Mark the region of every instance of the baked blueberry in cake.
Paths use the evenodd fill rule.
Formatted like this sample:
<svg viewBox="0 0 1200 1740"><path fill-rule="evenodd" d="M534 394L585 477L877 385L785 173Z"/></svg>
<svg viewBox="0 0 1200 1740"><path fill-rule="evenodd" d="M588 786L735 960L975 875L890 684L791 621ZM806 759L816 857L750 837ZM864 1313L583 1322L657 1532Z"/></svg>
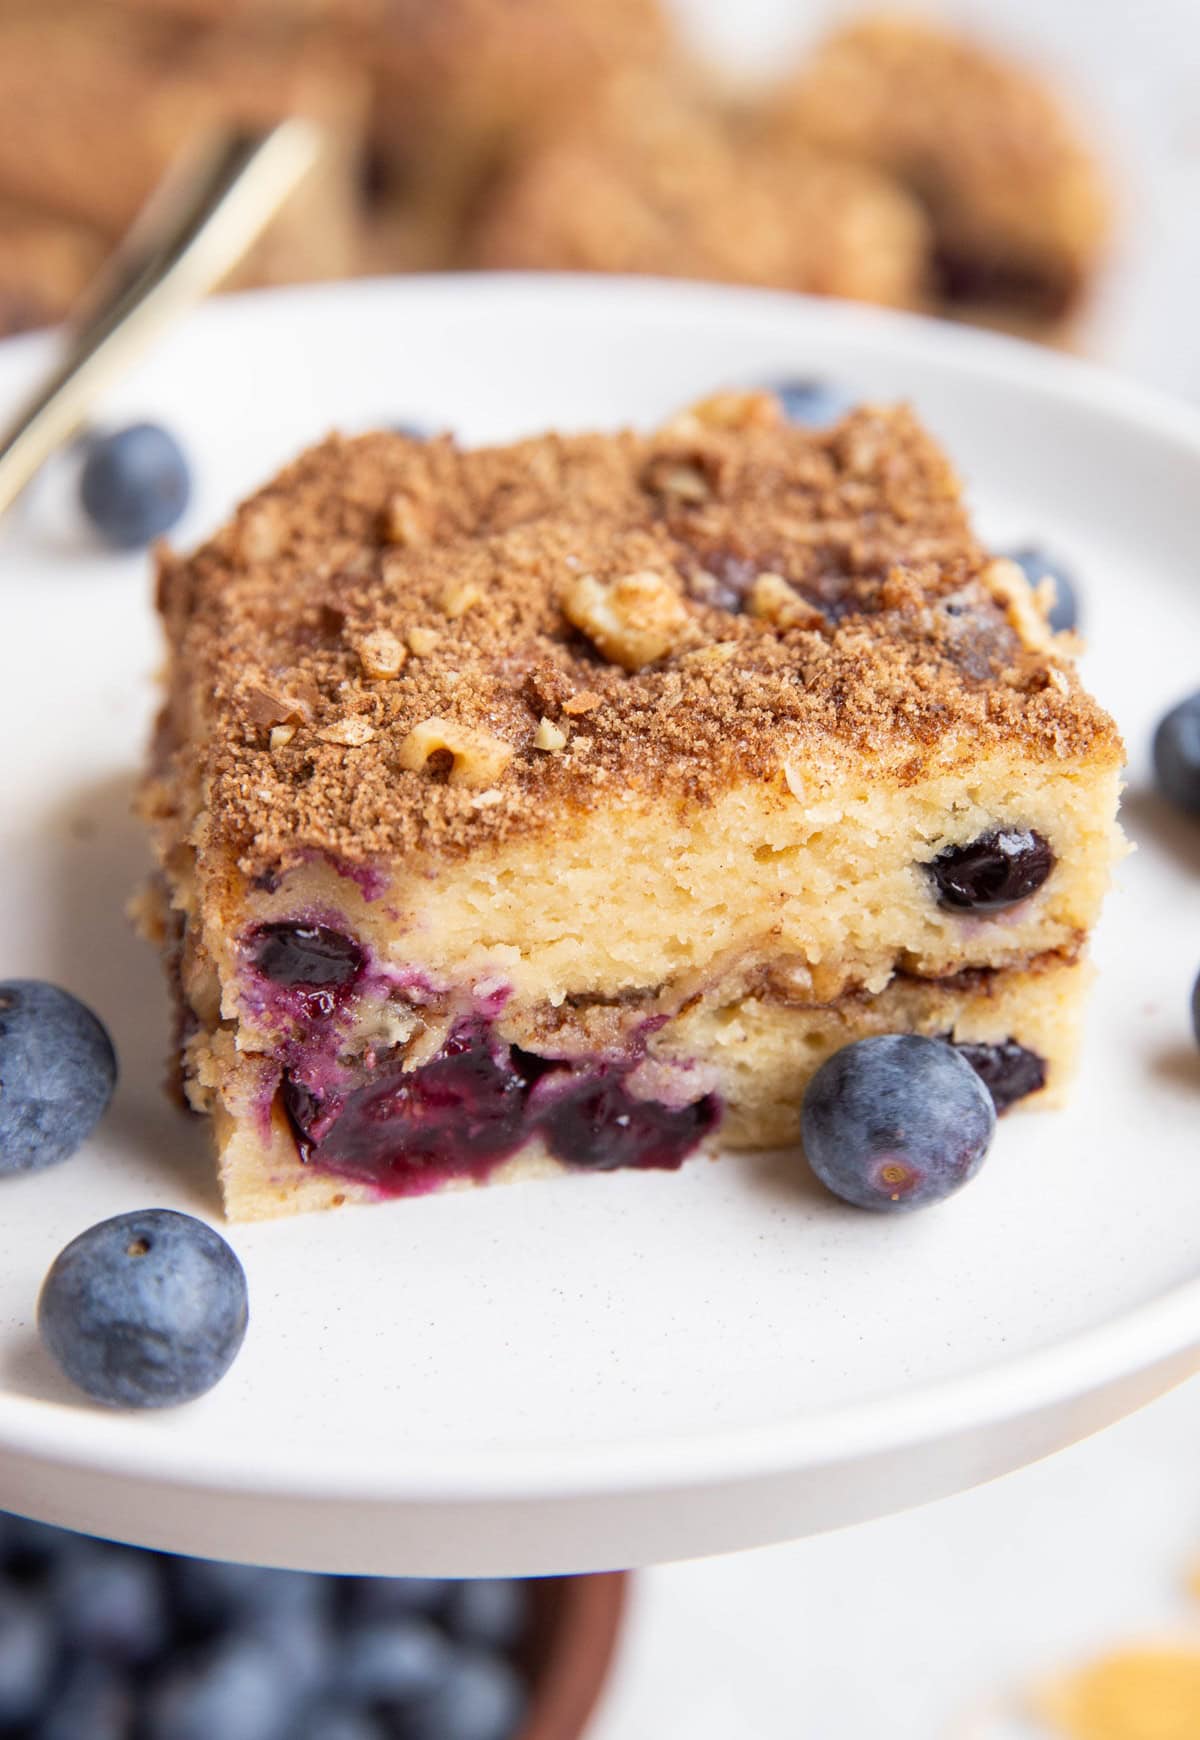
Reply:
<svg viewBox="0 0 1200 1740"><path fill-rule="evenodd" d="M300 457L191 557L162 556L158 591L169 645L167 696L143 798L161 869L148 915L177 994L180 1077L190 1104L213 1119L228 1213L241 1218L556 1171L675 1166L707 1144L749 1149L794 1141L805 1084L823 1060L851 1040L900 1031L951 1040L982 1076L997 1106L1052 1104L1068 1079L1088 972L1083 951L1121 845L1115 818L1122 749L1113 723L1087 694L1020 568L980 547L947 459L906 408L861 407L824 430L790 424L770 394L718 394L656 432L544 437L477 451L391 433L328 440Z"/></svg>

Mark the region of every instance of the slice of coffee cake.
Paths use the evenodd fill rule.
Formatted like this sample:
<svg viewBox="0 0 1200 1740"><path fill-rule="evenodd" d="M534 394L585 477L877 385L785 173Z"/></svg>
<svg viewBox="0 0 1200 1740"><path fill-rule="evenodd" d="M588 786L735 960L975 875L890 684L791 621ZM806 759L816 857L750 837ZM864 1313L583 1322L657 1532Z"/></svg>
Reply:
<svg viewBox="0 0 1200 1740"><path fill-rule="evenodd" d="M709 1138L750 1147L794 1140L805 1081L831 1050L864 1033L898 1030L945 1036L965 1049L1001 1105L1055 1097L1069 1069L1087 970L1080 958L1120 844L1114 821L1122 750L1113 723L1085 693L1019 569L986 556L971 532L950 465L907 410L862 408L825 433L790 427L769 395L735 394L708 401L656 434L541 438L475 453L389 434L330 440L300 457L192 558L163 558L159 592L170 648L167 698L144 799L161 867L156 927L178 995L182 1081L191 1104L214 1117L227 1210L242 1218L562 1168L672 1167Z"/></svg>

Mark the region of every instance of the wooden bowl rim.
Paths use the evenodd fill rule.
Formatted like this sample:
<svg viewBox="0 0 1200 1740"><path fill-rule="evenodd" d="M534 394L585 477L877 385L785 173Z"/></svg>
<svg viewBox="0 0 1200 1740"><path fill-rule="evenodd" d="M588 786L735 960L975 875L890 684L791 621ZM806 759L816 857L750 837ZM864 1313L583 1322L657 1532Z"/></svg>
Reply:
<svg viewBox="0 0 1200 1740"><path fill-rule="evenodd" d="M615 1572L539 1580L548 1593L552 1590L556 1610L551 1625L551 1639L543 1667L534 1684L529 1712L516 1740L579 1740L590 1720L607 1685L617 1651L628 1592L629 1573Z"/></svg>

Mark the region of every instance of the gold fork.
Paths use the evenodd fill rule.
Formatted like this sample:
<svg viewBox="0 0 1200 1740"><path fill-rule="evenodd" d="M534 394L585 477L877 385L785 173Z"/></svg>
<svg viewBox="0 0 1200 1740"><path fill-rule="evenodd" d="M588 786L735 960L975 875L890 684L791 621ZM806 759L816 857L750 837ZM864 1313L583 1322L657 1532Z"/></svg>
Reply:
<svg viewBox="0 0 1200 1740"><path fill-rule="evenodd" d="M310 122L294 116L266 132L230 131L210 140L165 179L70 322L65 352L0 437L0 514L4 514L49 456L79 429L99 395L122 374L166 326L214 287L231 269L319 157L321 132Z"/></svg>

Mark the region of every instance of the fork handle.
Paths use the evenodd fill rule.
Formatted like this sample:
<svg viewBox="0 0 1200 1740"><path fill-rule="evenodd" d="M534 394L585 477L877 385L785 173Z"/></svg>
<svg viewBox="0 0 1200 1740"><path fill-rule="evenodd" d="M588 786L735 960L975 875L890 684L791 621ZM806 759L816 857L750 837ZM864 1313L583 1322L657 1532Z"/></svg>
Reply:
<svg viewBox="0 0 1200 1740"><path fill-rule="evenodd" d="M322 136L312 123L293 116L265 133L229 132L210 142L200 155L166 177L71 322L66 352L0 437L0 516L5 512L52 453L78 430L94 403L170 322L210 291L237 262L317 158Z"/></svg>

